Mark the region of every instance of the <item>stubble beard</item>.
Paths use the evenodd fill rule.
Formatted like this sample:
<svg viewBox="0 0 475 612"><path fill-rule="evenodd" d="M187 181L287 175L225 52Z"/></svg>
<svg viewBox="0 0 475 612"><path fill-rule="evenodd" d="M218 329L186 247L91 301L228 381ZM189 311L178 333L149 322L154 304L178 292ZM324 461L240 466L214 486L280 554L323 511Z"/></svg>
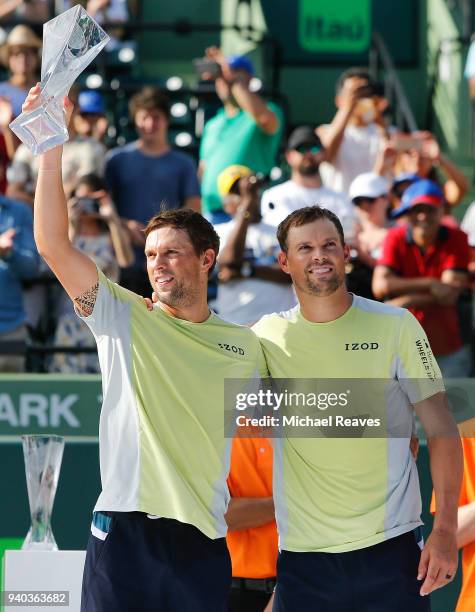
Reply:
<svg viewBox="0 0 475 612"><path fill-rule="evenodd" d="M168 292L162 292L155 286L155 291L158 297L159 301L173 308L188 307L192 305L196 302L196 291L191 290L190 288L181 283L176 282L175 286Z"/></svg>
<svg viewBox="0 0 475 612"><path fill-rule="evenodd" d="M301 285L297 283L297 288L310 295L318 297L328 297L337 291L344 283L344 277L336 272L327 280L322 280L317 283L310 277L309 273L306 273L305 278L305 282Z"/></svg>

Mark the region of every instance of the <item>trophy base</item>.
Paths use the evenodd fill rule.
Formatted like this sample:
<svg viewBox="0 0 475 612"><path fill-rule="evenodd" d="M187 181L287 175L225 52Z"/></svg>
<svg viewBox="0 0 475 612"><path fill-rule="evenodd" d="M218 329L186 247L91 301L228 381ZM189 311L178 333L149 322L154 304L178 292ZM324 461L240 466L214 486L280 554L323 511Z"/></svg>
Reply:
<svg viewBox="0 0 475 612"><path fill-rule="evenodd" d="M58 112L55 108L41 106L33 111L27 113L23 113L19 116L10 124L10 128L27 147L32 151L34 155L39 155L55 147L68 141L69 137L68 132L64 124L64 119L60 110L61 117L57 117Z"/></svg>
<svg viewBox="0 0 475 612"><path fill-rule="evenodd" d="M42 540L33 538L33 531L31 527L21 548L23 550L51 551L59 550L57 544L50 528L47 529Z"/></svg>

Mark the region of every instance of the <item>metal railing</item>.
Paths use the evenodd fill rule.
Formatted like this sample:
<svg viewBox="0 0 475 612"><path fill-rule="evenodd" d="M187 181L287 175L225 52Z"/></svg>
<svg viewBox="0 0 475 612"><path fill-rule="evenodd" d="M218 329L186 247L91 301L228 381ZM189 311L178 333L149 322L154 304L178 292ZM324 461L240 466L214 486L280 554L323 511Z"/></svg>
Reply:
<svg viewBox="0 0 475 612"><path fill-rule="evenodd" d="M381 69L384 75L384 79L385 95L391 105L394 115L394 123L399 130L412 132L417 131L418 127L407 97L398 75L391 55L381 35L377 32L373 32L372 37L372 42L369 54L369 69L372 76L377 79Z"/></svg>

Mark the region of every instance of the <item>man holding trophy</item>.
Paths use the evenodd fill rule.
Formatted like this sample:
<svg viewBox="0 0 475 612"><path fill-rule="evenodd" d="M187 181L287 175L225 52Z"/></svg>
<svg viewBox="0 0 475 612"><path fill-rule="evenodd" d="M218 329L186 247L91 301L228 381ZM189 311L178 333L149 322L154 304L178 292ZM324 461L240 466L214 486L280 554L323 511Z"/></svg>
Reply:
<svg viewBox="0 0 475 612"><path fill-rule="evenodd" d="M154 216L147 227L145 250L149 280L159 300L151 312L144 308L142 298L108 280L87 256L73 248L68 236L68 220L61 173L62 145L73 104L65 97L63 83L54 96L44 83L55 81L54 68L30 91L17 124L12 126L41 157L34 208L34 228L37 247L73 301L78 315L84 319L96 338L102 374L103 400L99 430L102 491L95 507L85 564L81 610L89 612L177 610L199 612L225 612L231 578L231 565L225 541L226 527L224 516L230 496L225 482L229 467L230 441L224 438L223 398L225 378L257 379L267 371L258 340L250 329L227 323L209 311L207 303L207 278L214 268L220 241L212 226L201 215L190 210L167 211ZM60 73L67 75L67 64L62 63ZM75 17L83 15L78 6Z"/></svg>

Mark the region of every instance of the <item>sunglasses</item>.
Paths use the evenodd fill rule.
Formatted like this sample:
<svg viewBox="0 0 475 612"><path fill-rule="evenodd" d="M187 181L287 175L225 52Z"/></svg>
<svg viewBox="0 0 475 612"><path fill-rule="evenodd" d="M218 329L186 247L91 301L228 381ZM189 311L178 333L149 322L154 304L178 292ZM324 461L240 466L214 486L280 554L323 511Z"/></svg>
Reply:
<svg viewBox="0 0 475 612"><path fill-rule="evenodd" d="M318 145L303 144L296 147L295 146L295 150L299 153L304 154L307 152L311 152L312 154L316 154L320 152L322 149L322 147Z"/></svg>
<svg viewBox="0 0 475 612"><path fill-rule="evenodd" d="M376 200L378 198L366 197L357 197L353 199L353 201L354 205L358 206L364 203L373 204Z"/></svg>

